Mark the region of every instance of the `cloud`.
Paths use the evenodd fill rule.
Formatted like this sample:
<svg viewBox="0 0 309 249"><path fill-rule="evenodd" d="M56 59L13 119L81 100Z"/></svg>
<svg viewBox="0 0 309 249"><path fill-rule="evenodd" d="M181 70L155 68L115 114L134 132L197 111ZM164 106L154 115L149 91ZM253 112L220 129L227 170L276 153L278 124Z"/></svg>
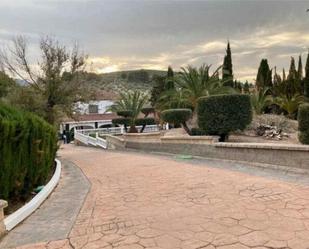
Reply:
<svg viewBox="0 0 309 249"><path fill-rule="evenodd" d="M0 14L0 44L7 42L11 36L18 34L25 34L30 37L31 57L35 62L39 54L36 41L42 35L53 35L69 47L76 39L92 59L91 69L97 72L105 72L113 70L124 70L142 68L164 69L171 64L176 70L188 64L198 66L204 63L212 64L214 68L222 63L226 46L226 40L230 40L232 49L234 74L237 79L252 81L261 59L267 58L272 66L288 67L290 55L305 54L309 45L309 33L308 29L309 19L306 9L308 4L304 1L244 1L240 0L228 1L214 0L196 1L175 1L158 0L154 1L130 0L43 0L17 0L13 1L0 1L0 8L5 10Z"/></svg>

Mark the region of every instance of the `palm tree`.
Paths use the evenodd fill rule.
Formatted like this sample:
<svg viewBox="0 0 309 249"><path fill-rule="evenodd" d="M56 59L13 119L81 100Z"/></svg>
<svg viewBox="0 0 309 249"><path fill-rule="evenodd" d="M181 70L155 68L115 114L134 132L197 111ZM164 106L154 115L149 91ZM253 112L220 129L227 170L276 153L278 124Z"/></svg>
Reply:
<svg viewBox="0 0 309 249"><path fill-rule="evenodd" d="M263 89L265 90L261 90L257 93L255 93L251 95L251 103L254 110L257 115L262 114L267 106L271 105L273 103L273 99L271 95L269 95L270 91L270 89L268 88Z"/></svg>
<svg viewBox="0 0 309 249"><path fill-rule="evenodd" d="M297 94L294 95L290 97L284 94L276 98L275 97L274 103L276 104L287 113L287 117L292 118L290 119L295 119L296 115L299 105L303 103L305 99L304 96Z"/></svg>
<svg viewBox="0 0 309 249"><path fill-rule="evenodd" d="M122 113L126 112L128 114L126 114L130 119L131 124L130 125L130 132L136 132L136 128L135 126L136 120L144 107L148 101L148 95L137 90L133 91L124 92L120 93L120 98L106 111L111 111L117 113Z"/></svg>
<svg viewBox="0 0 309 249"><path fill-rule="evenodd" d="M161 98L161 106L172 108L177 102L180 106L177 107L191 107L194 111L197 105L197 102L200 97L218 94L231 93L235 92L231 87L227 87L223 85L225 83L220 80L218 76L218 72L222 67L217 68L210 76L210 65L203 64L200 68L196 68L191 66L187 66L186 68L181 68L181 72L175 77L175 81L176 85L174 89L164 92Z"/></svg>

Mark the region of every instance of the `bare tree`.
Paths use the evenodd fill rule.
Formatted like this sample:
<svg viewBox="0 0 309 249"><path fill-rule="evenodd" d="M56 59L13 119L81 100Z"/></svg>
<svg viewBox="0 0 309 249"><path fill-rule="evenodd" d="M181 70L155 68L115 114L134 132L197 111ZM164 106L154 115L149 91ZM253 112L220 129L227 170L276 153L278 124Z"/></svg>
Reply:
<svg viewBox="0 0 309 249"><path fill-rule="evenodd" d="M68 49L53 38L47 36L42 38L40 41L41 58L37 64L31 64L28 57L28 44L26 38L22 36L17 36L13 41L13 46L1 50L0 55L1 65L14 76L19 78L26 82L30 88L32 88L35 94L39 94L44 101L45 119L53 125L57 122L59 114L63 112L70 117L74 110L74 103L85 98L88 94L81 79L81 75L85 68L87 56L80 52L77 43L70 49Z"/></svg>

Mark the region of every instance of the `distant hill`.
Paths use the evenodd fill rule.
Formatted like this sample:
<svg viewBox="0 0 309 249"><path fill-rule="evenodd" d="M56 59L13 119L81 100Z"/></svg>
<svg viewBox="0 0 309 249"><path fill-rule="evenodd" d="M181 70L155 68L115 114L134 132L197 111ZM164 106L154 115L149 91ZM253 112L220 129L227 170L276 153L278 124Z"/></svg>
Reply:
<svg viewBox="0 0 309 249"><path fill-rule="evenodd" d="M96 92L97 99L115 99L121 91L131 90L135 89L143 91L150 91L154 83L153 78L156 76L162 76L166 75L167 71L154 70L138 69L140 70L120 71L114 72L101 74L89 73L84 74L85 78L85 82Z"/></svg>

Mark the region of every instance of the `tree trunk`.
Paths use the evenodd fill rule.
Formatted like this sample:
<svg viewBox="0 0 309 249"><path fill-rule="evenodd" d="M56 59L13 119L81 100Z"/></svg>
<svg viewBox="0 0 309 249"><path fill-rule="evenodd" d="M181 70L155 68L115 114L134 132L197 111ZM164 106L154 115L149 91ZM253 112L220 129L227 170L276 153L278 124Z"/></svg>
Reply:
<svg viewBox="0 0 309 249"><path fill-rule="evenodd" d="M189 135L191 135L191 131L187 125L186 122L183 122L182 125L184 129L187 133Z"/></svg>
<svg viewBox="0 0 309 249"><path fill-rule="evenodd" d="M145 129L146 125L143 125L141 130L140 133L143 133L144 129Z"/></svg>

